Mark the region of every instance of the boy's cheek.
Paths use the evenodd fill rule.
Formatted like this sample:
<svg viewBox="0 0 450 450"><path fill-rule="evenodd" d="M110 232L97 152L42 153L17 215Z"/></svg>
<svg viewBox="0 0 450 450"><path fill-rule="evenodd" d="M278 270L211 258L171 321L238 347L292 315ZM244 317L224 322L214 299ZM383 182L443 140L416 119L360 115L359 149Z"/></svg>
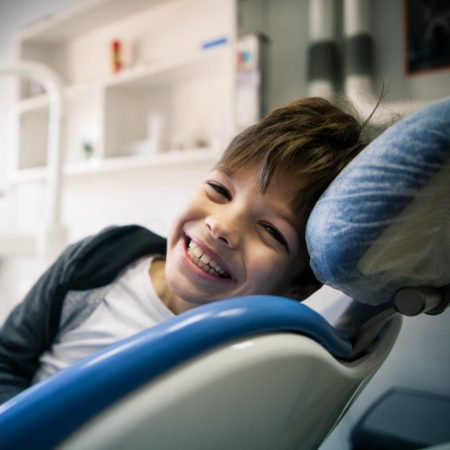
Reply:
<svg viewBox="0 0 450 450"><path fill-rule="evenodd" d="M267 293L278 293L282 290L291 285L294 279L296 279L298 273L302 273L304 262L302 258L268 258L264 259L263 255L259 254L257 258L253 259L252 262L247 265L247 274L249 275L249 279L256 289L260 290L265 289Z"/></svg>
<svg viewBox="0 0 450 450"><path fill-rule="evenodd" d="M249 281L251 280L252 284L260 287L256 287L258 290L264 286L275 284L274 285L278 284L277 281L282 273L286 270L285 266L282 262L278 261L266 261L261 257L256 259L247 265L247 276Z"/></svg>
<svg viewBox="0 0 450 450"><path fill-rule="evenodd" d="M166 261L170 261L173 257L174 251L176 244L175 234L175 229L173 228L169 230L169 232L167 238L166 257Z"/></svg>
<svg viewBox="0 0 450 450"><path fill-rule="evenodd" d="M185 207L185 208L178 212L175 218L169 231L168 236L172 241L176 238L183 233L184 228L188 222L198 221L202 221L207 217L207 212L205 209L204 203L198 202L192 202Z"/></svg>

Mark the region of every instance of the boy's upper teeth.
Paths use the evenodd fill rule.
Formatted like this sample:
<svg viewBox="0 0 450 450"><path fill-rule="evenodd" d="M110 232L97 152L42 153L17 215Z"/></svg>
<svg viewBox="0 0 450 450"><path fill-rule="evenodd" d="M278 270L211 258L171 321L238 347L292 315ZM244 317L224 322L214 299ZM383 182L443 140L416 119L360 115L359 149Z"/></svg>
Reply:
<svg viewBox="0 0 450 450"><path fill-rule="evenodd" d="M201 248L192 240L189 243L188 250L190 254L194 256L205 265L209 265L211 267L220 274L222 275L226 274L226 272L218 263L211 259L208 255L204 254Z"/></svg>

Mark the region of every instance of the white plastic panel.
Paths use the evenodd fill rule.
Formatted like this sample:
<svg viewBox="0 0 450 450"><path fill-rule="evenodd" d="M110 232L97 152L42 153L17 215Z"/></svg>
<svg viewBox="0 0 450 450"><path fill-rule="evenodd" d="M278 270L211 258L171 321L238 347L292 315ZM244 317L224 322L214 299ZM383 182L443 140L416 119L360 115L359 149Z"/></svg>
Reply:
<svg viewBox="0 0 450 450"><path fill-rule="evenodd" d="M184 366L136 392L80 430L60 448L66 450L96 449L100 450L147 449L169 450L178 449L207 450L234 449L258 450L315 449L333 427L360 384L377 369L389 352L398 332L399 323L394 323L372 353L358 361L349 364L336 361L318 344L303 335L277 334L240 342L207 355Z"/></svg>

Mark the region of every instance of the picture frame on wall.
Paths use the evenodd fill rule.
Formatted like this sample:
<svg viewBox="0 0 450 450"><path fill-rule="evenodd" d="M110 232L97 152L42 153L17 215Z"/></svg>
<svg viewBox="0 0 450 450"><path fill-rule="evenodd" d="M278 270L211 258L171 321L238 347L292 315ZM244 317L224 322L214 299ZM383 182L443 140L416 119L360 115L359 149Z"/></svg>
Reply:
<svg viewBox="0 0 450 450"><path fill-rule="evenodd" d="M450 69L450 0L404 0L405 44L405 69L406 75L415 75L434 71Z"/></svg>

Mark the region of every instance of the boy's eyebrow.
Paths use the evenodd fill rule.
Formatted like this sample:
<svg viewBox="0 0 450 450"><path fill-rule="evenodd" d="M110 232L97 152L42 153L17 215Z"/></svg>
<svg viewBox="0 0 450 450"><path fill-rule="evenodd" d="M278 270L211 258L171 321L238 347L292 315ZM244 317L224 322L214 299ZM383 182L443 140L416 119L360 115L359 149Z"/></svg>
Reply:
<svg viewBox="0 0 450 450"><path fill-rule="evenodd" d="M297 233L299 229L299 225L296 216L290 211L288 212L280 208L270 207L276 215L286 222L287 222ZM235 177L235 171L229 169L227 167L215 169L220 171L228 178L233 181Z"/></svg>
<svg viewBox="0 0 450 450"><path fill-rule="evenodd" d="M272 208L275 214L288 223L293 229L297 231L298 229L298 224L295 217L292 213L276 208Z"/></svg>
<svg viewBox="0 0 450 450"><path fill-rule="evenodd" d="M232 180L234 177L234 172L230 170L227 168L217 168L215 169L221 172L228 178Z"/></svg>
<svg viewBox="0 0 450 450"><path fill-rule="evenodd" d="M280 205L272 204L268 203L267 206L267 210L289 224L296 232L299 232L300 225L297 217L289 207L289 209Z"/></svg>

